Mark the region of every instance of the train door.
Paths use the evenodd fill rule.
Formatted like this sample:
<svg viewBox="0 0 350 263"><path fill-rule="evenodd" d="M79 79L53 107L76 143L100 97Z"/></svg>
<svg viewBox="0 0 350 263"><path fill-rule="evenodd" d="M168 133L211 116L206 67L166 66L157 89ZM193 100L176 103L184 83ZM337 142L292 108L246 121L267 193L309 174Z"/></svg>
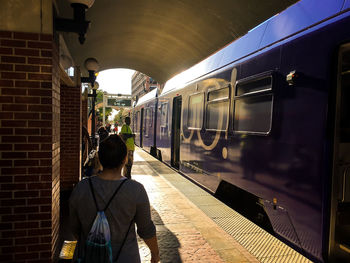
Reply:
<svg viewBox="0 0 350 263"><path fill-rule="evenodd" d="M133 132L136 134L135 143L136 144L139 146L139 142L138 144L139 139L139 135L140 135L138 130L140 119L140 112L138 109L135 114L135 123L133 128Z"/></svg>
<svg viewBox="0 0 350 263"><path fill-rule="evenodd" d="M139 145L142 149L143 145L143 140L144 128L143 130L144 126L143 128L144 124L143 126L144 120L144 108L141 109L140 118L140 125L139 127L140 133L139 137L140 135L140 145Z"/></svg>
<svg viewBox="0 0 350 263"><path fill-rule="evenodd" d="M174 98L173 102L172 123L172 127L171 154L171 164L174 168L179 169L180 167L180 132L181 126L180 128L181 122L181 117L182 97L180 96Z"/></svg>
<svg viewBox="0 0 350 263"><path fill-rule="evenodd" d="M350 102L350 43L340 47L338 68L335 117L334 145L333 168L331 205L330 228L330 241L329 252L332 262L350 262Z"/></svg>

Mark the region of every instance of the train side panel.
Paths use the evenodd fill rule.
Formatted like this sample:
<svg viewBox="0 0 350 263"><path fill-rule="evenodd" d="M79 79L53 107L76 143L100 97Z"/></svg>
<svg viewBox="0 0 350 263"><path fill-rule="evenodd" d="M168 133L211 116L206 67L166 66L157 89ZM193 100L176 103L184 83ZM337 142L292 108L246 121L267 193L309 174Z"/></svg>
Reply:
<svg viewBox="0 0 350 263"><path fill-rule="evenodd" d="M181 97L182 104L180 150L180 171L213 192L218 198L223 198L222 191L227 194L225 201L240 209L254 222L271 230L314 261L325 261L329 255L329 234L331 226L330 221L330 199L339 199L340 191L331 194L331 185L334 175L333 169L334 161L333 145L335 94L337 87L336 73L338 49L344 44L350 43L350 20L349 11L350 5L348 0L342 1L321 0L322 7L314 9L321 3L314 0L303 1L265 22L241 39L231 44L192 68L174 78L185 84L175 85L175 81L171 81L168 89L160 96L157 111L156 144L164 162L172 166L172 122L174 98ZM305 10L317 10L312 16L304 15ZM260 47L253 53L247 52L255 45ZM206 68L211 70L205 76L200 75ZM243 207L250 202L254 207ZM215 71L212 65L221 65ZM256 35L260 39L251 39ZM302 19L296 21L294 16ZM348 68L347 61L343 67Z"/></svg>
<svg viewBox="0 0 350 263"><path fill-rule="evenodd" d="M213 192L217 191L221 181L227 182L259 198L273 230L283 238L298 247L313 259L322 261L327 249L328 210L330 171L329 167L332 155L328 147L331 139L327 133L329 117L329 101L332 96L335 56L340 45L350 41L350 36L347 31L350 26L350 18L346 15L342 15L272 46L190 84L182 89L165 94L159 98L157 126L157 147L161 151L163 160L171 166L171 129L172 101L175 96L182 96L182 114L180 155L181 159L180 170L187 175ZM252 219L257 223L262 220L259 216ZM287 81L287 77L291 77L294 71L295 76Z"/></svg>

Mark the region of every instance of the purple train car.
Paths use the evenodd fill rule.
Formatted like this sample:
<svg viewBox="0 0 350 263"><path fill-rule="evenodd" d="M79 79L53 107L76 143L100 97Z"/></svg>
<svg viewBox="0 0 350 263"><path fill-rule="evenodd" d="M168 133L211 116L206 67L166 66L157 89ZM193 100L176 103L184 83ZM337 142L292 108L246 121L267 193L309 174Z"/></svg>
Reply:
<svg viewBox="0 0 350 263"><path fill-rule="evenodd" d="M167 82L161 94L157 98L155 93L139 102L134 111L134 129L139 135L138 144L206 189L254 222L277 236L314 261L319 262L350 262L350 0L302 0L248 32L245 36L233 42L198 64L176 76Z"/></svg>
<svg viewBox="0 0 350 263"><path fill-rule="evenodd" d="M155 117L157 105L157 101L155 100L157 93L156 89L141 97L133 109L132 120L132 127L135 134L135 144L142 148L151 154L151 147L153 149L155 138Z"/></svg>

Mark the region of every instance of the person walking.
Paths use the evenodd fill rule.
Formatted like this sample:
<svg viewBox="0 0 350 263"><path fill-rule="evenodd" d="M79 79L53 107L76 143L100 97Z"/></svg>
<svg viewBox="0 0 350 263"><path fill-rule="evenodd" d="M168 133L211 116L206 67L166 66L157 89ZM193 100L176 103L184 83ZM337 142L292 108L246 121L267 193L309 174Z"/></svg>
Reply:
<svg viewBox="0 0 350 263"><path fill-rule="evenodd" d="M117 135L111 135L100 144L99 151L99 156L103 169L102 173L89 179L84 179L77 184L72 193L69 202L71 230L78 241L74 256L74 260L83 259L89 251L85 251L85 245L88 235L97 213L98 208L105 207L109 200L111 200L105 211L105 215L109 223L113 262L124 263L141 263L140 258L138 245L135 230L135 223L137 227L137 233L145 242L151 252L151 263L159 262L159 251L155 226L151 218L150 206L147 194L142 184L136 181L128 179L122 176L122 170L127 160L127 148L123 140ZM113 195L118 190L117 194Z"/></svg>
<svg viewBox="0 0 350 263"><path fill-rule="evenodd" d="M125 124L123 125L119 134L126 144L126 145L128 149L128 160L124 167L123 174L124 176L130 179L131 177L131 170L133 163L133 157L135 146L134 147L134 142L135 134L133 134L131 129L130 126L131 121L129 116L125 117Z"/></svg>

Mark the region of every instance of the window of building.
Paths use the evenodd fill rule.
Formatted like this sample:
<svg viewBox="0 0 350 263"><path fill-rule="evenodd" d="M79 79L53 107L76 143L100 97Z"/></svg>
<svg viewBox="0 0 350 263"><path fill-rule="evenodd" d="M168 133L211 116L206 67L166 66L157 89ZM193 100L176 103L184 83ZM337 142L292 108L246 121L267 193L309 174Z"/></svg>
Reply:
<svg viewBox="0 0 350 263"><path fill-rule="evenodd" d="M187 125L189 129L201 129L203 124L203 118L204 98L204 93L199 93L197 94L192 95L189 97L188 116Z"/></svg>
<svg viewBox="0 0 350 263"><path fill-rule="evenodd" d="M227 130L228 126L229 106L229 87L228 87L217 90L211 91L208 93L208 97L206 115L206 126L205 126L207 130L213 130L217 131L218 130L223 131Z"/></svg>
<svg viewBox="0 0 350 263"><path fill-rule="evenodd" d="M236 84L236 88L234 102L234 131L243 133L262 134L267 134L270 132L272 123L273 101L272 84L272 75L257 78L239 82Z"/></svg>

